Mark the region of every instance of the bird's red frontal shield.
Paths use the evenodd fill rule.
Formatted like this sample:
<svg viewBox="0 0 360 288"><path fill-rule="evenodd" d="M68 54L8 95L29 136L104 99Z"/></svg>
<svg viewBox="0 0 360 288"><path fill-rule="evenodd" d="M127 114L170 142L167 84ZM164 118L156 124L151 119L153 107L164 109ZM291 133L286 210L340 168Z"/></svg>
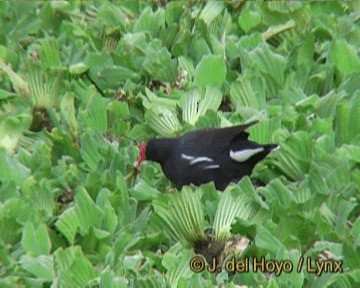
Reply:
<svg viewBox="0 0 360 288"><path fill-rule="evenodd" d="M139 150L139 155L137 159L136 164L138 166L140 166L142 162L146 159L146 148L147 144L146 142L142 142L140 145Z"/></svg>

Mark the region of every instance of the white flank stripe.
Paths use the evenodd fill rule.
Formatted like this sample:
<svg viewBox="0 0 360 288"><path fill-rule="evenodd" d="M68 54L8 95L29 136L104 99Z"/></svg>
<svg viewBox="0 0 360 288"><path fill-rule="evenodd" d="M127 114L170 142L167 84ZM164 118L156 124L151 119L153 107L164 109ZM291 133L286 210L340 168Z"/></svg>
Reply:
<svg viewBox="0 0 360 288"><path fill-rule="evenodd" d="M190 161L190 165L192 165L203 162L213 162L213 159L212 159L208 157L197 157L184 154L181 154L181 156L182 158Z"/></svg>
<svg viewBox="0 0 360 288"><path fill-rule="evenodd" d="M216 169L220 167L220 165L216 164L212 165L208 165L204 167L204 170L209 169Z"/></svg>
<svg viewBox="0 0 360 288"><path fill-rule="evenodd" d="M276 147L271 150L272 151L276 151L280 149L280 146L278 144Z"/></svg>
<svg viewBox="0 0 360 288"><path fill-rule="evenodd" d="M192 160L196 157L193 156L190 156L185 154L181 154L181 157L184 159L188 160Z"/></svg>
<svg viewBox="0 0 360 288"><path fill-rule="evenodd" d="M263 147L259 147L261 148L251 149L246 149L238 151L230 151L230 158L238 162L243 162L247 160L254 155L265 150L264 149Z"/></svg>
<svg viewBox="0 0 360 288"><path fill-rule="evenodd" d="M198 157L194 159L190 162L190 165L193 165L200 162L213 162L213 159L206 157Z"/></svg>

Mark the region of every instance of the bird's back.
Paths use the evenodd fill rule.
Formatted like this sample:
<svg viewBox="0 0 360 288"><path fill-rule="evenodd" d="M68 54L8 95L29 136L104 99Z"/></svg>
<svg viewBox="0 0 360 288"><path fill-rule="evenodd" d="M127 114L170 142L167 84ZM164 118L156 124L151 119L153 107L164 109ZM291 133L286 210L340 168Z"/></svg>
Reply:
<svg viewBox="0 0 360 288"><path fill-rule="evenodd" d="M256 123L258 122L254 121L247 124L223 128L209 128L201 130L192 131L185 134L179 138L179 144L180 150L186 150L191 151L197 155L214 155L218 153L224 152L225 149L228 148L232 140L236 138L246 140L249 135L245 130Z"/></svg>

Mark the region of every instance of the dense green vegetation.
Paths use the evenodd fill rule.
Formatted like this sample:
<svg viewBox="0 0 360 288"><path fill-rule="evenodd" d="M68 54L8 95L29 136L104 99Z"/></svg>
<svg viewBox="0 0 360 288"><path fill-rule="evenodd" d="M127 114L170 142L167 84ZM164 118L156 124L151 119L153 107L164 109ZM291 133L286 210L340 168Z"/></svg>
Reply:
<svg viewBox="0 0 360 288"><path fill-rule="evenodd" d="M249 2L231 1L193 2L143 1L99 2L0 2L0 287L204 287L246 285L252 287L360 287L360 56L360 2ZM222 193L215 190L213 184L177 189L165 178L158 164L144 162L138 175L131 175L140 142L154 137L173 136L202 127L224 127L243 123L259 119L259 124L249 129L251 139L261 143L278 143L282 147L256 166L253 174L230 186ZM289 260L294 266L292 273L254 272L251 263L248 273L192 271L189 264L192 257L202 254L209 260L213 256L224 264L233 254L239 259ZM311 259L313 268L317 259L343 261L341 273L325 272L318 276L304 267L297 271L300 256Z"/></svg>

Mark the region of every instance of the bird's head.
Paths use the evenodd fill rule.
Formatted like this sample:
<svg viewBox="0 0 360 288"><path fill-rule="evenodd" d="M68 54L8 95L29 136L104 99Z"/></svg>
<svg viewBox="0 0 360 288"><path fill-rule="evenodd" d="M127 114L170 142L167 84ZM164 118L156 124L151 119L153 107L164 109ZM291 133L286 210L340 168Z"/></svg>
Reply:
<svg viewBox="0 0 360 288"><path fill-rule="evenodd" d="M146 142L142 142L139 148L139 155L135 164L135 168L139 168L141 164L144 160L154 161L162 164L174 151L174 146L176 143L177 139L169 138L163 138L159 139L153 139Z"/></svg>
<svg viewBox="0 0 360 288"><path fill-rule="evenodd" d="M146 161L146 154L147 142L142 142L139 147L139 154L136 162L135 167L139 168L141 164L145 159Z"/></svg>

